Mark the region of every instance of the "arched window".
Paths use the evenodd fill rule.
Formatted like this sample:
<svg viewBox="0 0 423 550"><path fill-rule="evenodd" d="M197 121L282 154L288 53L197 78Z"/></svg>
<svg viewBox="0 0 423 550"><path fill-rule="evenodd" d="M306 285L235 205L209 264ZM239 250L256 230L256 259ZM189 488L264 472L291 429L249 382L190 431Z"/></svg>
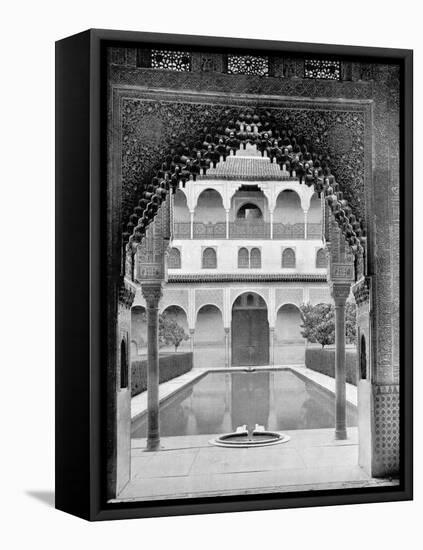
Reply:
<svg viewBox="0 0 423 550"><path fill-rule="evenodd" d="M120 388L128 388L128 364L126 347L126 343L124 339L122 339L120 347Z"/></svg>
<svg viewBox="0 0 423 550"><path fill-rule="evenodd" d="M263 216L260 208L256 205L252 203L247 203L242 206L239 209L237 213L237 219L245 219L249 220L256 219L261 219Z"/></svg>
<svg viewBox="0 0 423 550"><path fill-rule="evenodd" d="M282 267L285 268L295 268L296 266L296 261L295 254L294 250L290 248L287 248L283 250L282 257Z"/></svg>
<svg viewBox="0 0 423 550"><path fill-rule="evenodd" d="M181 257L180 250L177 248L171 248L169 252L168 261L168 267L172 269L177 269L181 268Z"/></svg>
<svg viewBox="0 0 423 550"><path fill-rule="evenodd" d="M206 248L203 250L202 261L202 267L208 269L217 268L217 258L215 249L208 247L210 248Z"/></svg>
<svg viewBox="0 0 423 550"><path fill-rule="evenodd" d="M253 268L261 268L261 253L260 249L256 248L253 248L250 253L250 267Z"/></svg>
<svg viewBox="0 0 423 550"><path fill-rule="evenodd" d="M327 262L325 250L321 248L321 249L318 250L316 254L316 268L326 268L327 266Z"/></svg>
<svg viewBox="0 0 423 550"><path fill-rule="evenodd" d="M362 379L366 379L367 377L367 368L366 347L366 342L365 337L366 336L362 335L360 341L360 378Z"/></svg>
<svg viewBox="0 0 423 550"><path fill-rule="evenodd" d="M249 266L249 253L247 248L240 248L238 252L238 268L248 268Z"/></svg>

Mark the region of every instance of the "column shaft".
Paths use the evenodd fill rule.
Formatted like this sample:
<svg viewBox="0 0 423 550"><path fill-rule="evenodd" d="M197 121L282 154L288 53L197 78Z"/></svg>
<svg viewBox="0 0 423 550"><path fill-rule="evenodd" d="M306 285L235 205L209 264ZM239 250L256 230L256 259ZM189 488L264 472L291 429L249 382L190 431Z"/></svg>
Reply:
<svg viewBox="0 0 423 550"><path fill-rule="evenodd" d="M190 343L190 348L191 352L194 352L194 339L195 329L189 329Z"/></svg>
<svg viewBox="0 0 423 550"><path fill-rule="evenodd" d="M335 384L336 388L335 405L335 439L347 439L346 422L346 363L345 340L345 299L335 301Z"/></svg>
<svg viewBox="0 0 423 550"><path fill-rule="evenodd" d="M231 366L230 349L230 328L226 327L225 328L225 364L226 368Z"/></svg>
<svg viewBox="0 0 423 550"><path fill-rule="evenodd" d="M269 331L269 353L270 357L269 358L270 365L273 366L274 364L274 357L275 337L275 328L270 326Z"/></svg>
<svg viewBox="0 0 423 550"><path fill-rule="evenodd" d="M229 239L229 210L226 210L226 239Z"/></svg>
<svg viewBox="0 0 423 550"><path fill-rule="evenodd" d="M145 298L147 306L146 310L147 314L147 450L157 450L160 446L159 396L159 342L158 337L159 319L158 306L161 295L161 284L142 286L142 291Z"/></svg>
<svg viewBox="0 0 423 550"><path fill-rule="evenodd" d="M190 213L190 239L192 240L194 236L194 213L192 210Z"/></svg>

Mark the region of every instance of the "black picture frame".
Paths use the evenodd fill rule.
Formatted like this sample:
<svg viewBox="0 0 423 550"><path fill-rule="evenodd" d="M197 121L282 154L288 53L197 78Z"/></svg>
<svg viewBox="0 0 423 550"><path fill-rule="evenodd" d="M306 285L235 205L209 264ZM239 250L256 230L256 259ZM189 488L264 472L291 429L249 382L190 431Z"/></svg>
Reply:
<svg viewBox="0 0 423 550"><path fill-rule="evenodd" d="M56 508L88 520L100 520L317 506L412 500L413 452L412 298L413 236L412 232L413 54L411 50L268 41L92 29L56 42L56 435ZM180 500L107 504L105 491L107 440L104 415L106 394L104 370L104 284L105 196L101 183L105 177L105 115L104 48L111 45L126 46L137 43L197 47L280 52L361 59L371 62L394 62L401 65L401 80L400 243L401 280L400 299L401 339L400 429L401 473L399 486L289 493L188 499Z"/></svg>

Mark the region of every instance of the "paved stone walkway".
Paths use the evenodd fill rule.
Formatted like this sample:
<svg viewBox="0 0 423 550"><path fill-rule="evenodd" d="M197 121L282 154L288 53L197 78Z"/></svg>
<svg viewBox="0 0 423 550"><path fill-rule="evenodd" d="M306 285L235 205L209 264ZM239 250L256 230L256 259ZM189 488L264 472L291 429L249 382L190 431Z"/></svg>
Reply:
<svg viewBox="0 0 423 550"><path fill-rule="evenodd" d="M132 439L131 480L119 496L119 500L135 500L234 494L277 492L331 488L365 486L389 483L372 479L358 466L358 437L357 428L349 428L347 441L335 441L333 429L303 430L285 431L292 438L286 443L268 447L244 449L230 449L212 446L210 442L214 435L183 436L162 438L162 449L157 452L145 452L146 439ZM191 384L211 371L224 369L205 369L197 368L181 376L160 385L159 394L162 402L185 386ZM258 367L266 369L288 368L309 379L334 394L335 388L334 379L301 366L279 365L274 367ZM131 411L133 419L144 413L147 406L147 391L132 398ZM357 405L357 388L347 383L347 399L352 405Z"/></svg>
<svg viewBox="0 0 423 550"><path fill-rule="evenodd" d="M133 439L132 444L132 470L131 481L119 495L119 500L134 500L170 498L184 498L204 496L292 491L299 489L303 490L396 484L385 480L371 479L358 465L357 428L349 428L347 441L335 441L333 429L285 431L291 438L289 442L269 447L242 449L230 449L213 446L208 442L215 436L191 436L163 438L161 451L145 452L145 439Z"/></svg>

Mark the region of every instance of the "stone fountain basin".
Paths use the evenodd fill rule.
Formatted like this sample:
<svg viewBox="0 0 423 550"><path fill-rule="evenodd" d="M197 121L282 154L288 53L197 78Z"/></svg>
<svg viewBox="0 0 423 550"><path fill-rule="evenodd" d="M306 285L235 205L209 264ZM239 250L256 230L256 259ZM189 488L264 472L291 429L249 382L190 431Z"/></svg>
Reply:
<svg viewBox="0 0 423 550"><path fill-rule="evenodd" d="M229 448L253 448L274 445L284 443L290 440L290 436L276 432L261 430L253 431L252 436L248 434L248 430L244 430L238 431L221 435L212 440L209 441L210 444L217 446Z"/></svg>

